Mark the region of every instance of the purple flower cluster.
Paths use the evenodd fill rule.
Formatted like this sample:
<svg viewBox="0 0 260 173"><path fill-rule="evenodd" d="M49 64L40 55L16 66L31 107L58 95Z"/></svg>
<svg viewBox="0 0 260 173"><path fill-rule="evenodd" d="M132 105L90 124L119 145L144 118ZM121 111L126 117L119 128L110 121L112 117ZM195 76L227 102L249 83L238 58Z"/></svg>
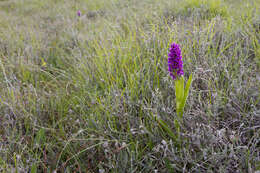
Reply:
<svg viewBox="0 0 260 173"><path fill-rule="evenodd" d="M79 9L77 12L77 16L80 17L81 15L81 11Z"/></svg>
<svg viewBox="0 0 260 173"><path fill-rule="evenodd" d="M172 45L171 43L170 51L168 55L168 71L170 72L170 76L174 79L175 79L183 75L184 74L183 67L183 63L181 54L181 50L179 45L175 43L173 43Z"/></svg>

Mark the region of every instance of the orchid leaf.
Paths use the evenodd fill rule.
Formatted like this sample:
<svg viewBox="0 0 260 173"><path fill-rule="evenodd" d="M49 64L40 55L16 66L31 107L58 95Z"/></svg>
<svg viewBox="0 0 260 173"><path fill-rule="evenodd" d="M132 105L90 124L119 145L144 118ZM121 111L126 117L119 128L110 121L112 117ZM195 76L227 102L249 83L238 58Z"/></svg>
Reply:
<svg viewBox="0 0 260 173"><path fill-rule="evenodd" d="M181 105L184 95L184 79L185 78L181 77L175 81L175 88L176 102L176 106L177 114L180 114L181 110Z"/></svg>
<svg viewBox="0 0 260 173"><path fill-rule="evenodd" d="M181 113L180 111L181 117L183 115L183 111L187 100L187 96L188 97L191 84L192 80L192 75L191 73L185 87L184 94L182 101L180 105L180 107Z"/></svg>
<svg viewBox="0 0 260 173"><path fill-rule="evenodd" d="M168 127L167 123L166 123L161 119L157 119L157 120L159 124L167 133L173 140L176 140L176 137L172 130Z"/></svg>

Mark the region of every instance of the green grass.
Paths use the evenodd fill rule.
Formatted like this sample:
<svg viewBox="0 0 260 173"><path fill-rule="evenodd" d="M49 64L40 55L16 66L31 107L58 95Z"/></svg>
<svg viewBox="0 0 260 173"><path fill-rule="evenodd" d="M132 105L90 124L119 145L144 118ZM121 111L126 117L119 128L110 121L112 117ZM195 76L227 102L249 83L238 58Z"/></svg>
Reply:
<svg viewBox="0 0 260 173"><path fill-rule="evenodd" d="M259 106L260 29L259 12L260 2L256 0L198 0L173 1L169 0L156 1L90 0L69 1L59 0L34 1L30 0L1 0L0 5L0 165L0 172L119 172L213 172L253 172L260 169L260 111ZM173 122L176 118L174 83L167 72L167 53L171 42L176 42L181 45L186 79L192 72L193 82L180 129L180 142L171 134L178 134ZM168 131L158 123L158 118L162 119L169 127ZM77 10L81 10L83 16L77 17Z"/></svg>

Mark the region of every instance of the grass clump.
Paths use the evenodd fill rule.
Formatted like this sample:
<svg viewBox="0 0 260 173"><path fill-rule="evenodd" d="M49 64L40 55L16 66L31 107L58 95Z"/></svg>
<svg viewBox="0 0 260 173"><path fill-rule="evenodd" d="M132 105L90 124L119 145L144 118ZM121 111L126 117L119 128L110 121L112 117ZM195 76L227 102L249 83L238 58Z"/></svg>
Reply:
<svg viewBox="0 0 260 173"><path fill-rule="evenodd" d="M201 19L211 19L217 16L219 16L225 18L229 16L228 13L228 7L226 3L225 4L223 0L186 0L179 3L177 8L173 11L171 12L178 14L179 14L184 18L191 17L196 20L198 19L198 21Z"/></svg>
<svg viewBox="0 0 260 173"><path fill-rule="evenodd" d="M260 132L258 71L259 67L259 32L258 28L259 8L256 1L242 1L235 3L228 1L156 1L149 0L137 1L72 1L64 3L63 1L47 1L35 2L29 6L22 6L20 1L0 1L1 14L6 17L1 21L0 36L0 115L0 144L0 172L6 172L157 172L253 172L259 170L259 136ZM174 125L176 114L174 84L167 71L167 54L171 42L176 42L181 46L186 80L191 72L193 76L193 80L183 117L183 122L178 129ZM228 9L241 8L247 4L247 8L240 14ZM168 131L158 124L158 117L167 124ZM179 134L181 141L176 142L170 133ZM17 9L10 11L8 3ZM81 17L77 16L77 10L81 10ZM31 0L23 0L27 5ZM181 7L178 12L177 7Z"/></svg>

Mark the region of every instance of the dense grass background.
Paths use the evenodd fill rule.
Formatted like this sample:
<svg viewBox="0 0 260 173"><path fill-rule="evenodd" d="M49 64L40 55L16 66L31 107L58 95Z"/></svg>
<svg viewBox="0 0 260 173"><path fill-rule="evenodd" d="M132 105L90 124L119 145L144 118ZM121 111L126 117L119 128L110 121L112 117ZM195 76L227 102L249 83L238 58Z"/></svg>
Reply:
<svg viewBox="0 0 260 173"><path fill-rule="evenodd" d="M139 0L126 1L122 0L0 0L0 158L0 172L101 172L246 172L250 173L260 169L260 107L259 103L260 31L260 2L256 0ZM175 104L174 85L167 71L167 54L169 46L173 41L181 45L184 63L185 77L192 73L194 78L181 129L181 141L177 142L159 126L156 117L163 119L174 133ZM77 10L81 10L83 16L77 17Z"/></svg>

